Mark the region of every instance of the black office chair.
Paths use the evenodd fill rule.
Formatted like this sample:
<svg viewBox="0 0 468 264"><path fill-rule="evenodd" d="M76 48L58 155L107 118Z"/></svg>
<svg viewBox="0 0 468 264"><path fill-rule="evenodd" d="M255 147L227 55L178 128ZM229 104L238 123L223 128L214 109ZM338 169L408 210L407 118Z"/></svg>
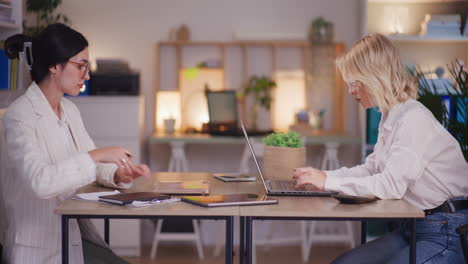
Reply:
<svg viewBox="0 0 468 264"><path fill-rule="evenodd" d="M468 232L468 224L464 224L462 225L456 229L456 231L460 236L462 248L466 263L468 263L468 236L467 238Z"/></svg>

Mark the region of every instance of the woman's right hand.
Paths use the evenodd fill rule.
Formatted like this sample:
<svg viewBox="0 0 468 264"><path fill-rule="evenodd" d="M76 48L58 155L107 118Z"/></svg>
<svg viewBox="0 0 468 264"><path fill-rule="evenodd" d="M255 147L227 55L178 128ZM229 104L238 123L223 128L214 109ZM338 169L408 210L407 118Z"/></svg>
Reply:
<svg viewBox="0 0 468 264"><path fill-rule="evenodd" d="M114 163L120 168L126 168L132 170L134 166L131 160L132 156L130 151L122 147L105 147L103 148L99 148L92 150L88 152L92 159L97 163Z"/></svg>

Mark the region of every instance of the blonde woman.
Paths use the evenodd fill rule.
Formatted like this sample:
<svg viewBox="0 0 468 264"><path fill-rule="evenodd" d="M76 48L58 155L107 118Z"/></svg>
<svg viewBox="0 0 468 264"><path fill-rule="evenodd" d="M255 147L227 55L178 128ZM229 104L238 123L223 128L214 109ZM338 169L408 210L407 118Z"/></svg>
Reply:
<svg viewBox="0 0 468 264"><path fill-rule="evenodd" d="M351 168L343 168L333 171L323 171L312 168L297 168L293 176L298 187L307 184L311 184L322 190L337 191L344 194L359 196L375 196L381 199L404 199L416 207L426 212L426 217L416 222L416 251L417 263L465 263L458 236L454 228L468 222L468 201L465 197L468 193L468 165L463 156L458 142L434 117L430 111L417 101L417 83L407 72L402 65L395 48L387 38L379 34L370 34L362 39L347 53L337 59L337 65L344 79L348 83L349 93L365 109L377 106L383 114L379 126L379 137L373 153L367 158L364 164ZM333 263L407 263L409 256L409 233L403 221L396 230L380 238L348 252L336 259Z"/></svg>

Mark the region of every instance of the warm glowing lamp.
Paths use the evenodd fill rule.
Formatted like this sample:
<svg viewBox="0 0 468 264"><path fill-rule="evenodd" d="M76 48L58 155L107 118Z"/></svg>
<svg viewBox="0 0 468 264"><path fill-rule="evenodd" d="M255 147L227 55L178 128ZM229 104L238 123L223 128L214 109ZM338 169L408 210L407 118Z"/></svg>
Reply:
<svg viewBox="0 0 468 264"><path fill-rule="evenodd" d="M407 28L404 26L408 24L409 12L409 8L406 6L391 5L393 6L384 6L383 18L382 22L384 23L385 31L390 34L402 34L407 33Z"/></svg>
<svg viewBox="0 0 468 264"><path fill-rule="evenodd" d="M277 130L281 130L285 131L289 130L289 126L295 122L295 113L306 108L304 72L300 71L278 71L276 74L276 80L277 86L274 90L274 102L272 110L273 116L273 127Z"/></svg>
<svg viewBox="0 0 468 264"><path fill-rule="evenodd" d="M164 130L164 119L175 119L175 129L180 131L181 123L181 100L179 91L158 91L156 95L156 102L157 106L156 115L156 128L160 131Z"/></svg>

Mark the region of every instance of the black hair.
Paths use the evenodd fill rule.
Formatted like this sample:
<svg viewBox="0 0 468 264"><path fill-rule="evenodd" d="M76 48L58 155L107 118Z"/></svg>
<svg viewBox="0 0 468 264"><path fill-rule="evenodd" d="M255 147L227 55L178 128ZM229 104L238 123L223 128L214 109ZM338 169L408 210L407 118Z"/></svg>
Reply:
<svg viewBox="0 0 468 264"><path fill-rule="evenodd" d="M5 53L10 59L19 58L19 52L23 52L24 42L32 42L32 55L33 61L31 69L31 76L33 81L39 83L46 78L49 73L49 68L59 64L65 64L69 59L88 47L88 42L82 34L63 24L58 23L48 25L35 39L22 34L17 34L10 37L5 41Z"/></svg>

